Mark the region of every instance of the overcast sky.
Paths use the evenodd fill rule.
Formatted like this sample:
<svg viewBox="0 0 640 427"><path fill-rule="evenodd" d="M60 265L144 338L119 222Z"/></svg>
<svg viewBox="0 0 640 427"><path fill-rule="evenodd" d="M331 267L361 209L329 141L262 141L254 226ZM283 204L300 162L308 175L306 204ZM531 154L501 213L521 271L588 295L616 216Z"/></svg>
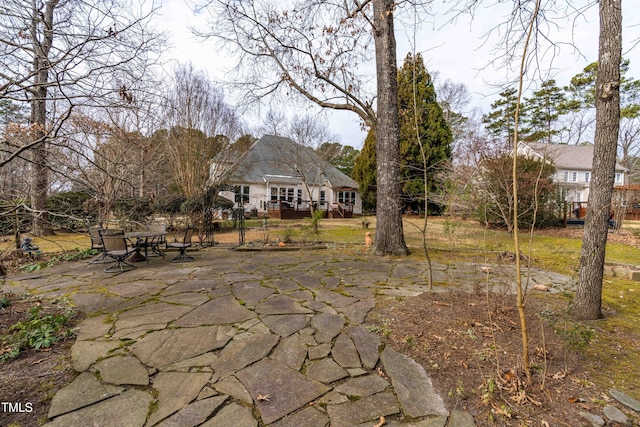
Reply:
<svg viewBox="0 0 640 427"><path fill-rule="evenodd" d="M514 77L514 73L501 64L490 64L499 55L495 48L505 30L498 24L508 21L511 5L499 5L492 1L486 1L487 6L476 10L473 16L448 13L444 1L437 1L438 9L420 22L418 30L414 30L412 15L404 13L396 25L397 51L398 61L402 61L409 51L421 52L429 72L438 72L440 79L466 84L473 97L472 104L487 112L500 91L499 85ZM558 50L541 50L538 72L530 75L530 79L555 78L559 86L567 85L571 77L580 72L588 64L597 60L598 38L598 5L596 3L578 19L560 21L548 30L548 35L557 45ZM161 0L162 5L157 25L170 33L172 48L168 53L169 57L182 62L191 62L197 68L206 70L212 80L221 81L228 79L224 71L233 65L217 51L213 41L200 41L191 34L189 27L206 28L205 15L196 16L184 0ZM631 60L630 75L640 79L640 2L636 0L626 0L623 4L623 56ZM342 144L361 148L365 134L360 128L359 118L352 112L335 112L328 115L332 131L338 134ZM261 119L257 117L244 117L247 123L259 123ZM492 36L486 41L484 36L493 28ZM310 111L316 111L313 106L309 106ZM272 106L276 110L282 106Z"/></svg>

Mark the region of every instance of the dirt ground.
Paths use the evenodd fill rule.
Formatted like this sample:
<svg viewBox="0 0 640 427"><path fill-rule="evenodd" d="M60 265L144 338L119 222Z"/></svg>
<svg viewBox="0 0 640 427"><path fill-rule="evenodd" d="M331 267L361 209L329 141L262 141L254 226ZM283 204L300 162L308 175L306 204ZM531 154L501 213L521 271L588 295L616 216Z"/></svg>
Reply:
<svg viewBox="0 0 640 427"><path fill-rule="evenodd" d="M69 338L43 350L24 349L17 358L8 362L0 362L0 401L15 404L21 404L20 408L21 412L8 412L0 408L0 425L4 427L13 425L27 427L38 426L45 422L51 399L57 391L72 381L76 375L70 364L70 349L75 339ZM7 298L9 303L8 307L0 308L0 336L4 336L11 326L26 319L31 308L37 305L42 305L42 313L52 313L61 308L44 301L29 299L24 299L15 295L0 294L0 299ZM4 354L7 349L0 341L0 354ZM81 318L77 317L72 319L70 326L78 322Z"/></svg>
<svg viewBox="0 0 640 427"><path fill-rule="evenodd" d="M587 427L592 426L579 416L580 411L602 415L602 404L608 401L607 390L598 389L590 380L577 347L587 344L584 333L565 321L566 306L558 305L558 298L539 295L528 299L527 312L530 346L531 383L527 381L522 362L522 342L519 318L514 296L458 291L432 294L428 292L417 297L389 302L370 316L371 328L379 331L393 348L413 358L426 369L449 410L459 409L470 411L474 416L478 426L546 426Z"/></svg>

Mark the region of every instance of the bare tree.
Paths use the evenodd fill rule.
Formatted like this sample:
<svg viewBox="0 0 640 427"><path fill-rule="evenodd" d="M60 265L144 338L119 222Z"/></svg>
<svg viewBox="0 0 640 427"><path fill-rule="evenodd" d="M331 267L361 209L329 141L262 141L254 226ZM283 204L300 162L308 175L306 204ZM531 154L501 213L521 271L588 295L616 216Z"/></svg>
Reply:
<svg viewBox="0 0 640 427"><path fill-rule="evenodd" d="M284 97L290 102L293 93L322 107L355 112L365 125L376 130L377 138L378 184L377 231L374 251L379 254L407 254L402 225L399 178L399 136L397 120L397 94L394 16L398 3L388 0L373 0L337 2L315 1L294 2L284 11L277 2L256 0L245 2L218 0L205 3L214 18L214 30L200 35L219 39L236 54L237 66L233 71L234 83L243 93L246 101L258 101L268 97ZM367 77L358 73L359 66L375 55L377 94L368 92ZM368 53L372 35L376 52Z"/></svg>
<svg viewBox="0 0 640 427"><path fill-rule="evenodd" d="M0 55L4 58L0 65L0 97L30 106L30 131L33 136L29 142L14 149L0 161L0 168L19 157L28 158L31 164L31 207L33 211L33 233L41 235L49 232L46 220L45 203L50 184L50 148L58 143L64 132L64 125L76 107L100 107L113 104L130 105L135 103L137 91L141 89L150 65L156 62L155 53L165 40L146 25L157 8L153 3L134 6L114 0L98 3L90 1L32 0L28 1L9 0L4 2L0 14Z"/></svg>
<svg viewBox="0 0 640 427"><path fill-rule="evenodd" d="M164 145L174 182L184 196L188 198L203 193L208 184L211 160L219 152L242 135L242 124L235 112L224 100L224 93L210 81L203 72L195 70L191 64L179 66L175 71L171 87L167 96L166 115L166 122L169 126L165 136Z"/></svg>
<svg viewBox="0 0 640 427"><path fill-rule="evenodd" d="M596 108L596 127L592 179L590 185L590 195L585 223L576 294L573 307L574 315L577 319L597 319L602 317L601 307L602 289L606 244L608 233L608 220L610 215L620 119L620 71L622 44L622 23L621 0L601 0L599 4L600 16L599 53L595 100Z"/></svg>

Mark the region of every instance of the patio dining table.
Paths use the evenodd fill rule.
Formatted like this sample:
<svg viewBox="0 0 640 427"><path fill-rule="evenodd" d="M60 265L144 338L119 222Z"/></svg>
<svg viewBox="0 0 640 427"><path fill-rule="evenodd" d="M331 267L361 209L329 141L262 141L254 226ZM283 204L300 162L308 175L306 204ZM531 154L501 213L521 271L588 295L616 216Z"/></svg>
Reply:
<svg viewBox="0 0 640 427"><path fill-rule="evenodd" d="M137 232L129 232L125 233L125 237L132 241L135 239L136 252L127 260L134 262L148 261L148 255L147 250L150 245L153 252L163 257L164 254L157 245L153 245L153 240L159 240L167 234L166 231L162 232L154 231L139 231ZM142 254L142 249L144 246L144 254Z"/></svg>

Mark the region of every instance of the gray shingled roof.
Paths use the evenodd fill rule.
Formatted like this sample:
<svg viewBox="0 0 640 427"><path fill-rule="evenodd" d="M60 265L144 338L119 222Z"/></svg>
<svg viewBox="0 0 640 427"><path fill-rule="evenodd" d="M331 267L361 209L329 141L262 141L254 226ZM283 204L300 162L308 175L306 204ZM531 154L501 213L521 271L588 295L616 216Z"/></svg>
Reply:
<svg viewBox="0 0 640 427"><path fill-rule="evenodd" d="M593 145L578 145L556 144L551 144L528 142L525 144L542 156L552 159L557 169L574 170L591 170L593 167ZM616 171L625 171L626 169L616 162Z"/></svg>
<svg viewBox="0 0 640 427"><path fill-rule="evenodd" d="M253 144L250 148L238 161L228 175L227 180L232 182L255 183L274 182L292 184L299 184L303 179L309 184L317 184L327 185L333 188L358 188L358 184L345 174L322 159L311 149L303 146L288 138L270 135L265 135Z"/></svg>

